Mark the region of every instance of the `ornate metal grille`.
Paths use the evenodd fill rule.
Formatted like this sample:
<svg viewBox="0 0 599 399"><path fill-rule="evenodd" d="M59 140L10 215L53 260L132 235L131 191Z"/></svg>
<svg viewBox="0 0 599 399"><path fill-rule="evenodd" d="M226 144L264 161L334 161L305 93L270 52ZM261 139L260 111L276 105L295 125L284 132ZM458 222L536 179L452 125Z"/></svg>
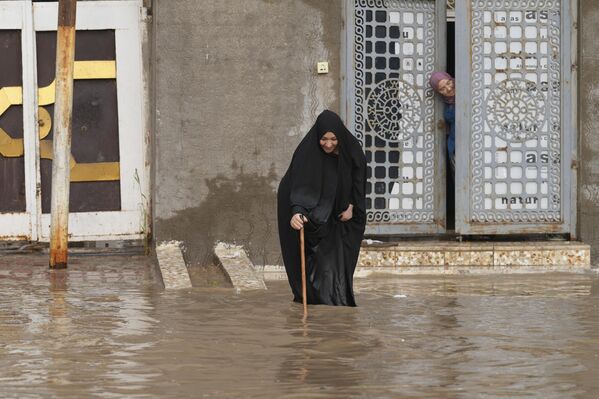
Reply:
<svg viewBox="0 0 599 399"><path fill-rule="evenodd" d="M561 220L561 145L560 32L560 0L472 0L471 143L471 221L481 223L554 223Z"/></svg>
<svg viewBox="0 0 599 399"><path fill-rule="evenodd" d="M428 84L428 79L435 65L435 1L429 0L354 0L354 57L353 118L355 134L364 146L368 162L368 176L367 193L368 221L372 223L399 222L432 223L434 219L434 179L435 155L434 120L435 108L434 95Z"/></svg>

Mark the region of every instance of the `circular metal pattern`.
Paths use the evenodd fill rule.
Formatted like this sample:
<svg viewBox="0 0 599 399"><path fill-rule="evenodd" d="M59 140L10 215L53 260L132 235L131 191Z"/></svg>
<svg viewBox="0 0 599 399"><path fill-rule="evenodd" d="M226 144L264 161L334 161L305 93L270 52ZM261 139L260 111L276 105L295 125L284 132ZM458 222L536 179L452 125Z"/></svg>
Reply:
<svg viewBox="0 0 599 399"><path fill-rule="evenodd" d="M524 141L535 138L541 130L545 120L545 97L534 82L521 79L510 79L499 83L487 98L487 121L491 129L497 136L509 141Z"/></svg>
<svg viewBox="0 0 599 399"><path fill-rule="evenodd" d="M421 121L422 107L422 100L413 86L403 80L397 79L387 79L379 83L370 93L367 99L368 115L368 122L372 130L381 138L388 141L402 141L410 137L416 132Z"/></svg>

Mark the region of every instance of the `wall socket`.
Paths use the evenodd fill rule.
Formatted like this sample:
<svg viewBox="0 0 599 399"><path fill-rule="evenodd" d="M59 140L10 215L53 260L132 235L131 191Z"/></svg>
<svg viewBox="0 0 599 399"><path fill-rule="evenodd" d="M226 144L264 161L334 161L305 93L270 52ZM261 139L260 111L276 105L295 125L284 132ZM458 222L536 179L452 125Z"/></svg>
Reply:
<svg viewBox="0 0 599 399"><path fill-rule="evenodd" d="M329 72L329 66L328 62L318 62L317 65L317 70L318 74L325 74Z"/></svg>

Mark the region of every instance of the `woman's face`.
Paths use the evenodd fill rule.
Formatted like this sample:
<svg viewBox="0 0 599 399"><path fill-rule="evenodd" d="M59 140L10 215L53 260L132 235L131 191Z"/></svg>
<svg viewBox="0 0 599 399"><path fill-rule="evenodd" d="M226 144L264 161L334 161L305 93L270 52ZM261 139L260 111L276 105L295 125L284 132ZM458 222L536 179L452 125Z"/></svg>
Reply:
<svg viewBox="0 0 599 399"><path fill-rule="evenodd" d="M449 79L444 79L439 82L438 87L438 92L442 95L446 97L450 97L455 96L455 85L453 80Z"/></svg>
<svg viewBox="0 0 599 399"><path fill-rule="evenodd" d="M338 143L338 141L336 135L332 132L327 132L321 137L320 141L320 145L325 153L330 154L336 151Z"/></svg>

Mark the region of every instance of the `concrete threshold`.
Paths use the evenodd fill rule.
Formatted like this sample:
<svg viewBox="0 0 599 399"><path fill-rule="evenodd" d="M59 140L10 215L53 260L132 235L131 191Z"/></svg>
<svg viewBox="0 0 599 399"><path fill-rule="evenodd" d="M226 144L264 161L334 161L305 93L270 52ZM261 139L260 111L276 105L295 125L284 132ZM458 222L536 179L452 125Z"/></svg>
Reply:
<svg viewBox="0 0 599 399"><path fill-rule="evenodd" d="M513 242L433 242L420 241L416 242L400 242L389 245L379 244L363 245L358 263L362 272L368 274L368 270L375 271L381 269L386 271L410 274L450 273L525 273L563 271L581 271L590 269L590 246L580 242L557 241Z"/></svg>
<svg viewBox="0 0 599 399"><path fill-rule="evenodd" d="M406 275L431 274L487 274L565 272L582 272L591 271L590 246L580 242L571 241L501 242L450 242L428 241L404 241L392 243L381 243L363 244L355 277L365 277L377 273ZM285 267L272 265L256 266L257 271L262 274L265 280L286 280Z"/></svg>

